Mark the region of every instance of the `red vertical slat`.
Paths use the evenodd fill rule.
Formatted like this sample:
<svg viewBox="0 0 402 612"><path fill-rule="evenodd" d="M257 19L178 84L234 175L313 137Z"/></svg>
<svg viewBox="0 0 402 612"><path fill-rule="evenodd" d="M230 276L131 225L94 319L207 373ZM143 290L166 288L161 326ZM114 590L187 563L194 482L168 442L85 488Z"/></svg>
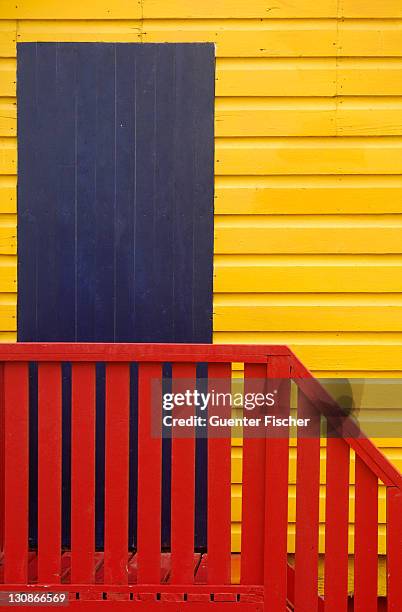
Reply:
<svg viewBox="0 0 402 612"><path fill-rule="evenodd" d="M377 596L378 574L378 480L376 476L371 470L360 458L356 456L355 469L355 534L354 557L354 612L377 612L378 607Z"/></svg>
<svg viewBox="0 0 402 612"><path fill-rule="evenodd" d="M320 422L318 416L318 409L311 404L302 391L298 389L298 410L297 417L301 419L311 419L308 429L298 428L297 447L296 502L296 544L295 567L295 612L314 612L318 610L318 560L319 526L320 465Z"/></svg>
<svg viewBox="0 0 402 612"><path fill-rule="evenodd" d="M161 364L151 363L143 363L139 365L138 398L138 503L137 554L138 571L137 576L137 582L141 584L148 584L159 583L161 579L161 488L162 466L162 445L161 432L158 437L153 429L153 425L161 420L161 394L156 383L157 380L161 381L162 371Z"/></svg>
<svg viewBox="0 0 402 612"><path fill-rule="evenodd" d="M248 437L246 434L243 438L242 476L242 513L241 536L241 584L263 584L264 576L264 538L260 535L264 533L265 510L265 437ZM267 373L267 364L260 364L244 363L244 393L263 390Z"/></svg>
<svg viewBox="0 0 402 612"><path fill-rule="evenodd" d="M289 428L282 426L278 436L268 437L266 447L265 504L264 579L265 605L271 612L282 612L286 610L287 590L287 542L288 508L289 452ZM272 392L278 391L275 405L270 413L281 418L288 418L290 411L290 364L287 357L271 357L268 366L268 377L274 379L269 386Z"/></svg>
<svg viewBox="0 0 402 612"><path fill-rule="evenodd" d="M190 428L186 428L185 433L181 432L181 437L173 429L172 433L171 499L171 582L178 584L191 584L194 580L194 525L195 499L195 440ZM194 389L195 373L195 365L186 363L178 363L173 365L173 393L185 392L191 385ZM189 409L186 414L192 414Z"/></svg>
<svg viewBox="0 0 402 612"><path fill-rule="evenodd" d="M129 408L130 378L129 363L109 363L106 367L106 404L105 427L105 517L104 522L105 530L104 575L105 583L114 584L127 584L128 580L128 508L129 500L128 496L129 480Z"/></svg>
<svg viewBox="0 0 402 612"><path fill-rule="evenodd" d="M217 437L220 433L214 428L210 428L210 436L208 440L208 532L207 540L208 544L208 583L213 584L225 584L230 583L231 540L231 429L221 431L224 437ZM231 364L217 363L208 365L209 391L215 390L220 393L231 393ZM231 406L227 402L226 405L214 409L214 414L218 414L224 418L230 418Z"/></svg>
<svg viewBox="0 0 402 612"><path fill-rule="evenodd" d="M387 608L388 612L400 612L402 609L402 582L401 578L402 558L402 491L395 487L387 487L387 578Z"/></svg>
<svg viewBox="0 0 402 612"><path fill-rule="evenodd" d="M331 437L327 441L326 468L326 515L325 538L325 612L347 612L348 604L347 598L348 592L348 531L349 497L349 462L350 456L349 447L343 439Z"/></svg>
<svg viewBox="0 0 402 612"><path fill-rule="evenodd" d="M4 427L5 435L4 458L4 485L5 489L4 512L4 579L5 583L26 584L28 579L28 484L29 462L28 431L28 364L15 362L4 364Z"/></svg>
<svg viewBox="0 0 402 612"><path fill-rule="evenodd" d="M62 423L61 400L61 368L60 363L40 363L38 367L38 582L43 583L60 583L61 571L61 478L62 456Z"/></svg>
<svg viewBox="0 0 402 612"><path fill-rule="evenodd" d="M78 584L94 583L95 578L94 569L95 557L95 423L95 365L90 363L73 363L72 368L72 411L71 434L71 582Z"/></svg>

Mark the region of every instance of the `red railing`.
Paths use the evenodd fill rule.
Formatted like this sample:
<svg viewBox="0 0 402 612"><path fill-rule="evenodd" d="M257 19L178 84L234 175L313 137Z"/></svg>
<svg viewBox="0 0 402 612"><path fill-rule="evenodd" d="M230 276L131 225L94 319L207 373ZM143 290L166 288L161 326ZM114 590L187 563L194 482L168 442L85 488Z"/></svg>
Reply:
<svg viewBox="0 0 402 612"><path fill-rule="evenodd" d="M350 450L355 452L355 501L354 612L377 612L378 514L378 486L381 481L387 489L387 611L402 611L402 476L368 439L356 436L354 421L345 418L342 424L344 437L328 437L326 451L325 544L325 596L318 596L318 564L320 476L320 435L297 438L296 547L294 567L287 564L288 515L289 431L279 437L243 438L241 562L239 584L231 581L231 438L208 438L207 552L197 553L194 546L195 484L195 437L171 437L171 544L168 553L161 550L162 464L162 438L152 435L152 380L161 379L163 363L172 363L172 387L183 379L196 382L196 363L208 363L208 380L219 379L230 390L233 362L244 364L245 391L255 378L277 386L282 418L289 412L291 378L298 385L298 417L307 417L321 411L330 422L338 406L286 346L103 344L24 344L0 345L1 380L1 555L0 591L68 591L71 605L97 611L100 605L133 606L132 598L149 610L162 605L176 610L177 602L230 607L247 610L345 612L348 608L348 554ZM96 363L106 363L104 550L95 550L95 475ZM62 480L62 362L72 363L71 438L71 550L61 550ZM28 370L30 361L38 364L38 548L28 550L29 504L29 395ZM138 451L137 540L135 552L128 549L129 490L130 362L138 363Z"/></svg>

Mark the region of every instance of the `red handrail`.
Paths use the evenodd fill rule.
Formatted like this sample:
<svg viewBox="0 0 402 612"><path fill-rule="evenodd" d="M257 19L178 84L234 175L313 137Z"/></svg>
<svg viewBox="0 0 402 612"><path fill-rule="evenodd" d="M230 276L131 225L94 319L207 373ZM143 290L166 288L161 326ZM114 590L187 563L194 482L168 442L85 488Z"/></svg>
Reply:
<svg viewBox="0 0 402 612"><path fill-rule="evenodd" d="M402 476L387 458L358 427L355 422L349 416L342 420L342 431L343 437L348 444L368 467L373 471L380 480L388 486L395 486L402 490ZM339 414L342 410L337 403L293 353L291 354L292 365L292 376L296 381L298 386L306 395L317 409L319 410L330 420L332 415Z"/></svg>

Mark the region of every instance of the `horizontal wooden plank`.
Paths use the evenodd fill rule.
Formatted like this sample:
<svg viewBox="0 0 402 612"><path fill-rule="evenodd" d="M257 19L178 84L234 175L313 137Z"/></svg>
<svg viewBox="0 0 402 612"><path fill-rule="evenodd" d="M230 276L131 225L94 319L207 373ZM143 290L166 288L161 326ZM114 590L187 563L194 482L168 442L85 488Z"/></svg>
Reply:
<svg viewBox="0 0 402 612"><path fill-rule="evenodd" d="M348 292L352 293L383 292L402 292L402 258L395 256L330 256L324 257L318 256L225 256L216 255L214 262L214 292L219 293L235 293L239 292L260 293L264 292L281 293Z"/></svg>
<svg viewBox="0 0 402 612"><path fill-rule="evenodd" d="M304 138L217 138L215 150L215 170L217 175L281 175L304 174L397 174L402 172L402 137L379 137L321 138Z"/></svg>
<svg viewBox="0 0 402 612"><path fill-rule="evenodd" d="M16 60L8 58L0 58L0 96L12 97L16 95Z"/></svg>
<svg viewBox="0 0 402 612"><path fill-rule="evenodd" d="M17 334L16 332L12 332L2 331L0 329L0 343L15 343L17 340Z"/></svg>
<svg viewBox="0 0 402 612"><path fill-rule="evenodd" d="M374 95L401 95L402 91L402 84L401 80L402 70L402 61L398 58L377 59L377 58L368 59L340 58L338 62L339 67L337 83L337 94L346 95L363 95L367 96Z"/></svg>
<svg viewBox="0 0 402 612"><path fill-rule="evenodd" d="M16 152L10 148L2 147L0 146L0 173L5 175L16 174L17 169L17 165Z"/></svg>
<svg viewBox="0 0 402 612"><path fill-rule="evenodd" d="M16 320L16 303L3 303L3 300L1 300L0 305L0 330L5 331L16 331L17 327ZM1 267L0 272L1 274Z"/></svg>
<svg viewBox="0 0 402 612"><path fill-rule="evenodd" d="M74 15L70 15L71 19L39 20L20 20L18 23L18 42L140 42L142 25L140 20L136 20L128 17L120 20L114 19L99 19L99 18L84 20L76 19Z"/></svg>
<svg viewBox="0 0 402 612"><path fill-rule="evenodd" d="M0 292L11 293L16 292L17 288L17 260L15 256L8 256L2 255L0 258Z"/></svg>
<svg viewBox="0 0 402 612"><path fill-rule="evenodd" d="M368 2L364 0L349 0L339 5L340 10L338 15L339 17L354 18L363 18L367 19L372 18L402 18L402 7L399 0L384 0L380 3L374 2Z"/></svg>
<svg viewBox="0 0 402 612"><path fill-rule="evenodd" d="M337 127L336 132L337 136L372 135L398 135L402 134L402 108L399 101L395 105L378 102L373 103L370 108L358 104L352 107L346 103L339 106L335 114Z"/></svg>
<svg viewBox="0 0 402 612"><path fill-rule="evenodd" d="M0 225L0 255L12 255L16 254L16 244L17 234L16 227L11 225ZM1 223L1 216L0 221Z"/></svg>
<svg viewBox="0 0 402 612"><path fill-rule="evenodd" d="M217 216L215 220L215 254L253 254L298 253L302 254L313 253L382 253L402 253L401 233L402 227L402 215L383 216L380 220L373 216L316 216L294 216L290 218L283 216L231 216Z"/></svg>
<svg viewBox="0 0 402 612"><path fill-rule="evenodd" d="M402 177L398 176L341 175L317 176L307 175L287 176L219 176L215 178L215 214L300 214L385 213L402 212Z"/></svg>
<svg viewBox="0 0 402 612"><path fill-rule="evenodd" d="M336 123L336 105L334 101L318 98L310 99L308 104L303 103L303 99L281 98L217 98L216 103L215 126L215 133L217 137L237 136L299 136L308 134L313 135L335 135L337 130Z"/></svg>
<svg viewBox="0 0 402 612"><path fill-rule="evenodd" d="M237 59L218 59L216 77L216 96L223 96L325 96L333 96L337 94L336 80L337 76L335 59L293 59L255 59L251 60Z"/></svg>
<svg viewBox="0 0 402 612"><path fill-rule="evenodd" d="M306 333L266 332L214 332L214 343L232 342L236 343L245 342L260 344L281 343L290 347L295 353L304 365L312 371L325 370L329 372L335 370L361 371L366 370L380 373L385 371L389 373L402 370L402 333L374 333L344 332L341 336L335 332L310 332Z"/></svg>
<svg viewBox="0 0 402 612"><path fill-rule="evenodd" d="M249 98L216 98L215 131L217 137L264 136L308 136L402 135L402 100L398 98L371 98L369 102L353 98L354 103L350 103L348 98L333 99L317 98L306 99L300 98ZM16 136L16 104L12 98L0 99L0 136Z"/></svg>
<svg viewBox="0 0 402 612"><path fill-rule="evenodd" d="M296 20L268 18L232 18L231 10L224 18L206 19L183 18L184 12L176 18L162 19L158 16L154 19L135 20L131 18L107 20L93 19L89 20L60 18L52 20L20 19L18 25L18 42L53 41L68 41L131 42L135 41L150 42L212 42L216 44L216 53L218 57L351 57L402 57L401 32L400 20L372 19L356 20L316 19L300 18ZM0 56L15 56L15 21L5 21L0 34Z"/></svg>
<svg viewBox="0 0 402 612"><path fill-rule="evenodd" d="M216 136L228 137L253 136L311 136L398 135L402 134L402 99L393 97L351 98L346 97L326 98L220 98L216 98L215 130Z"/></svg>
<svg viewBox="0 0 402 612"><path fill-rule="evenodd" d="M251 3L246 3L241 0L206 0L201 3L188 2L188 0L171 0L167 3L163 0L142 0L143 18L207 18L222 17L239 18L243 17L250 18L256 17L261 18L267 18L337 17L337 5L336 0L323 0L319 3L304 2L290 3L285 0L278 0L272 7L264 0L255 0Z"/></svg>
<svg viewBox="0 0 402 612"><path fill-rule="evenodd" d="M16 105L13 99L7 98L0 98L0 137L12 137L16 136L17 121L16 116Z"/></svg>
<svg viewBox="0 0 402 612"><path fill-rule="evenodd" d="M0 176L0 213L16 213L16 176Z"/></svg>
<svg viewBox="0 0 402 612"><path fill-rule="evenodd" d="M16 21L10 21L3 19L0 22L0 57L15 57L16 53Z"/></svg>
<svg viewBox="0 0 402 612"><path fill-rule="evenodd" d="M284 303L270 304L270 296L266 296L264 305L262 300L254 300L251 296L242 300L234 300L231 304L231 296L221 296L230 298L221 301L217 295L214 305L213 325L216 332L223 331L300 331L304 332L327 331L357 331L361 332L402 331L402 304L394 304L394 300L390 300L390 304L379 305L367 303L366 305L357 303L353 305L353 300L345 300L342 305L341 300L333 300L333 304L324 304L314 296L309 296L310 306L304 303L289 305L285 296L280 301Z"/></svg>
<svg viewBox="0 0 402 612"><path fill-rule="evenodd" d="M216 44L216 57L328 57L336 54L336 20L312 20L284 21L272 19L234 19L230 18L218 20L184 19L157 19L151 20L145 19L143 25L143 42L212 42Z"/></svg>
<svg viewBox="0 0 402 612"><path fill-rule="evenodd" d="M139 19L141 16L141 3L136 0L116 0L112 2L105 0L87 0L85 3L78 0L72 0L67 3L55 3L54 0L43 0L39 3L35 0L20 0L16 3L15 0L2 0L2 14L5 19Z"/></svg>
<svg viewBox="0 0 402 612"><path fill-rule="evenodd" d="M365 13L364 17L368 17L368 13L373 10L377 10L377 15L369 18L338 21L337 53L342 56L351 57L355 56L362 57L400 57L402 54L401 36L402 32L402 21L401 23L402 11L393 20L387 19L387 7L382 3L366 3ZM344 9L348 10L352 3L348 2Z"/></svg>
<svg viewBox="0 0 402 612"><path fill-rule="evenodd" d="M357 96L361 95L370 96L386 95L398 96L402 95L402 59L392 58L282 58L269 59L217 58L216 92L218 96L297 96L301 97L346 95ZM15 96L15 59L3 58L0 62L0 96Z"/></svg>
<svg viewBox="0 0 402 612"><path fill-rule="evenodd" d="M212 20L190 19L160 19L150 20L144 19L143 42L214 42L216 46L217 57L371 57L395 57L402 56L401 32L401 21L376 20L346 21L331 19L307 19L289 20L267 19L228 19Z"/></svg>
<svg viewBox="0 0 402 612"><path fill-rule="evenodd" d="M250 59L217 58L216 92L218 96L299 96L323 96L348 95L355 96L402 95L402 60L398 58L296 58Z"/></svg>

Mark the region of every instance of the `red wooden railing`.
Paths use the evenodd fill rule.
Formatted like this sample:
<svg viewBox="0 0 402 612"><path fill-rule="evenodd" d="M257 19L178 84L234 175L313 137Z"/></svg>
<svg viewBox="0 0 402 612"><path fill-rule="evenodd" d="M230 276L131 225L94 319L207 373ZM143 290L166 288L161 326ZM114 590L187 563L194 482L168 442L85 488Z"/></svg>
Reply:
<svg viewBox="0 0 402 612"><path fill-rule="evenodd" d="M348 610L348 547L350 451L355 451L355 531L354 612L373 612L378 609L377 592L378 485L381 481L387 489L387 611L402 611L402 476L367 438L356 436L356 425L347 418L343 422L344 437L329 437L326 450L325 568L325 596L318 596L319 497L320 493L320 435L297 438L296 547L294 567L287 564L289 439L287 431L279 437L243 438L241 563L240 582L231 580L231 438L208 439L208 544L206 553L194 552L195 478L195 439L173 436L171 454L171 551L161 551L162 441L151 433L151 383L162 376L162 364L171 362L173 388L184 380L196 382L196 363L208 363L208 379L218 379L230 390L233 362L244 364L245 389L256 379L263 379L278 389L282 417L290 410L290 387L292 378L298 386L298 417L321 413L331 422L337 405L286 346L93 344L0 344L1 381L1 433L0 444L1 496L1 555L0 591L69 592L70 604L93 611L108 603L122 609L140 601L143 609L168 609L191 604L249 610L313 612L342 612ZM106 363L104 551L95 551L95 367L98 362ZM71 440L71 550L61 550L62 401L61 362L72 363ZM28 548L29 406L28 363L38 363L38 550ZM130 362L138 363L138 468L137 551L128 551L129 493L129 440Z"/></svg>

